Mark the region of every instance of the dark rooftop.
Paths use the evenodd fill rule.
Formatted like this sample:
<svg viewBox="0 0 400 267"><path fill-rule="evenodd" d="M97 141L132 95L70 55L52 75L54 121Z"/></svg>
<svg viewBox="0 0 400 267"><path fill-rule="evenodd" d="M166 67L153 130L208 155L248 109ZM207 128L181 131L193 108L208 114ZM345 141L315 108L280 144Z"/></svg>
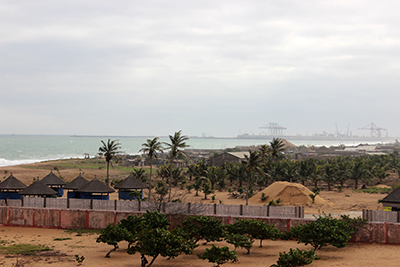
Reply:
<svg viewBox="0 0 400 267"><path fill-rule="evenodd" d="M0 183L0 190L21 190L27 188L27 185L26 185L16 178L11 174L7 179Z"/></svg>
<svg viewBox="0 0 400 267"><path fill-rule="evenodd" d="M136 178L135 179L131 173L128 177L116 185L115 184L114 188L119 189L141 189L148 188L148 186Z"/></svg>
<svg viewBox="0 0 400 267"><path fill-rule="evenodd" d="M51 186L55 185L59 186L63 186L67 184L57 176L51 171L48 175L41 180L45 185Z"/></svg>
<svg viewBox="0 0 400 267"><path fill-rule="evenodd" d="M88 183L77 190L76 191L76 192L89 193L111 193L115 192L115 190L111 188L104 183L100 181L95 177L93 180Z"/></svg>
<svg viewBox="0 0 400 267"><path fill-rule="evenodd" d="M57 193L56 191L52 189L47 186L41 181L37 180L39 181L37 181L33 183L25 189L18 193L21 195L28 195L45 196L56 195Z"/></svg>
<svg viewBox="0 0 400 267"><path fill-rule="evenodd" d="M79 176L69 183L67 183L64 187L64 189L75 190L76 190L82 187L88 183L90 182L84 178L80 173Z"/></svg>

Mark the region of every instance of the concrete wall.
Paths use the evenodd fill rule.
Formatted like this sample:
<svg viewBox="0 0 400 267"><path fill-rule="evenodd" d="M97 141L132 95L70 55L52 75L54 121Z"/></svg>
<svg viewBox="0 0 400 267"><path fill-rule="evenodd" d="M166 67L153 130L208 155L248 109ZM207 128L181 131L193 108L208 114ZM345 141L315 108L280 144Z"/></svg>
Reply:
<svg viewBox="0 0 400 267"><path fill-rule="evenodd" d="M21 199L9 199L3 202L0 202L0 206L17 207L44 208L69 209L74 210L94 210L117 211L124 211L131 212L151 210L152 211L159 210L164 213L171 214L187 214L210 215L233 216L275 217L296 218L304 218L304 207L261 206L232 205L214 204L190 203L162 203L158 203L133 201L109 200L84 199L66 198L51 198L25 197Z"/></svg>
<svg viewBox="0 0 400 267"><path fill-rule="evenodd" d="M15 226L38 227L49 228L72 229L77 229L81 228L88 229L99 229L104 228L111 223L117 223L130 215L140 215L144 212L131 212L119 211L64 209L33 208L23 207L0 207L0 224L4 226ZM352 242L378 243L385 244L400 244L400 223L370 222L367 226L356 233L353 237ZM291 218L274 218L266 217L238 216L214 216L221 219L223 224L233 224L238 218L250 218L262 220L276 227L283 232L288 231L292 226L308 223L313 219ZM177 225L187 215L168 215L169 219Z"/></svg>

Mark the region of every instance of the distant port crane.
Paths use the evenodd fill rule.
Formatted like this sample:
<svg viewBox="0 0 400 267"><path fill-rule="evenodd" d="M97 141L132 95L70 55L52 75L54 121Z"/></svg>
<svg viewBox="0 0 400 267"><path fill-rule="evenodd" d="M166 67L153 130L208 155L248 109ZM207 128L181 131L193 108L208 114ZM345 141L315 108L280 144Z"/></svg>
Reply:
<svg viewBox="0 0 400 267"><path fill-rule="evenodd" d="M270 123L261 127L258 128L263 129L268 129L268 135L282 135L284 130L286 130L286 128L281 126L277 123L273 122L270 122Z"/></svg>
<svg viewBox="0 0 400 267"><path fill-rule="evenodd" d="M373 122L361 128L358 129L361 130L370 130L370 137L376 137L380 138L381 136L381 131L386 131L387 129L376 126Z"/></svg>

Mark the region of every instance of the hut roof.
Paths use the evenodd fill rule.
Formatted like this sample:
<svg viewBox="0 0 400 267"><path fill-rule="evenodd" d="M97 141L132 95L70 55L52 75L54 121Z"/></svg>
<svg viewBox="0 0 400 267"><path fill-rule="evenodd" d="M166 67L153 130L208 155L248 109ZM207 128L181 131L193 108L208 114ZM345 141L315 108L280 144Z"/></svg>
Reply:
<svg viewBox="0 0 400 267"><path fill-rule="evenodd" d="M115 184L114 188L119 189L141 189L148 188L148 186L136 178L135 179L131 173L128 177L116 185Z"/></svg>
<svg viewBox="0 0 400 267"><path fill-rule="evenodd" d="M380 201L383 203L400 203L400 187L398 187L398 188L394 190L390 193L384 198Z"/></svg>
<svg viewBox="0 0 400 267"><path fill-rule="evenodd" d="M56 195L57 193L56 191L52 189L45 185L42 181L38 180L20 192L18 193L21 195L36 195L40 196L45 195Z"/></svg>
<svg viewBox="0 0 400 267"><path fill-rule="evenodd" d="M100 181L96 178L93 179L93 180L88 183L77 190L76 191L76 192L89 193L111 193L115 192L115 190L111 188L104 183Z"/></svg>
<svg viewBox="0 0 400 267"><path fill-rule="evenodd" d="M50 186L54 185L63 186L67 184L57 176L51 171L50 173L41 180L44 184Z"/></svg>
<svg viewBox="0 0 400 267"><path fill-rule="evenodd" d="M11 174L7 179L0 183L0 190L21 190L27 188L27 185L26 185L16 178Z"/></svg>
<svg viewBox="0 0 400 267"><path fill-rule="evenodd" d="M88 183L90 182L84 178L80 173L79 176L69 183L64 186L64 189L76 190L82 187Z"/></svg>

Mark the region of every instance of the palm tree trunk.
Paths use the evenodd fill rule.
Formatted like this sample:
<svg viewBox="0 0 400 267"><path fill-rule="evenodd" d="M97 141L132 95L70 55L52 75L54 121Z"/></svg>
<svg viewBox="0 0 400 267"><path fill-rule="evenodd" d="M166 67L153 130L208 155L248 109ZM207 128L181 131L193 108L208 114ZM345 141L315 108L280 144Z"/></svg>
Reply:
<svg viewBox="0 0 400 267"><path fill-rule="evenodd" d="M173 175L172 168L174 160L172 157L171 164L170 176L169 183L169 195L168 202L171 202L171 197L172 185Z"/></svg>
<svg viewBox="0 0 400 267"><path fill-rule="evenodd" d="M151 201L151 197L152 181L152 157L150 157L150 168L149 183L149 192L148 201Z"/></svg>
<svg viewBox="0 0 400 267"><path fill-rule="evenodd" d="M107 171L106 184L109 185L109 161L107 161Z"/></svg>

